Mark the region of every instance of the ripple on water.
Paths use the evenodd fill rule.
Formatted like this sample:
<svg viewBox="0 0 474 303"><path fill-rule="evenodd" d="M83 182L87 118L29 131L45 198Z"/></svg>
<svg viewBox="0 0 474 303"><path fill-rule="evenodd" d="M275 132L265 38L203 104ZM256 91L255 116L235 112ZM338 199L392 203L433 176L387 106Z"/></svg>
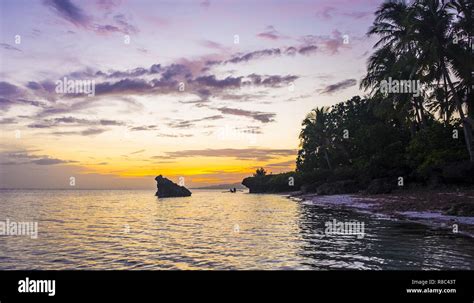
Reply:
<svg viewBox="0 0 474 303"><path fill-rule="evenodd" d="M395 222L372 215L344 210L343 206L349 202L346 197L327 197L325 202L338 203L340 207L297 201L274 195L253 195L241 193L233 195L225 195L218 191L195 191L191 198L157 199L151 191L2 191L0 206L0 220L7 218L33 218L39 221L39 239L23 237L0 237L0 269L360 269L474 269L474 239L454 236L442 231L430 229L418 224ZM365 231L364 237L360 239L354 236L327 236L323 233L325 222L335 220L364 221Z"/></svg>

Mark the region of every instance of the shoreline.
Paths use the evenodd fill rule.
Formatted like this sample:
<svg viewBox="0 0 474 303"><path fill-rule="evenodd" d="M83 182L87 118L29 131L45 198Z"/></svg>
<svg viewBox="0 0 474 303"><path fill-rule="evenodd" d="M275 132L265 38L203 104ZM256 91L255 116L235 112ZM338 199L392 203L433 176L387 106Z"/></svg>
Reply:
<svg viewBox="0 0 474 303"><path fill-rule="evenodd" d="M469 189L462 191L423 190L411 191L396 191L390 194L371 195L358 193L354 194L332 195L305 194L301 192L283 193L281 194L295 201L304 202L308 202L323 206L350 208L355 211L374 215L381 218L398 221L407 221L421 224L429 227L442 229L451 231L455 235L462 235L474 238L474 216L472 213L474 206L474 190ZM454 231L457 224L457 232Z"/></svg>

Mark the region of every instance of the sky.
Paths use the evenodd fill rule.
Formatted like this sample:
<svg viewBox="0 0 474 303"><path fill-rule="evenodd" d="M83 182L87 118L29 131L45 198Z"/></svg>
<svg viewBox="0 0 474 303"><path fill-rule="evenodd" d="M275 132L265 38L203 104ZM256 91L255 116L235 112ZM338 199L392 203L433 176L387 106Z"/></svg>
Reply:
<svg viewBox="0 0 474 303"><path fill-rule="evenodd" d="M359 82L366 70L366 63L375 41L366 35L380 1L364 0L276 1L245 1L57 0L1 0L0 5L0 188L56 188L155 189L154 177L161 174L176 182L181 179L187 187L194 187L239 182L261 166L273 173L294 170L302 121L312 108L332 105L366 93L359 90ZM91 91L80 90L90 84ZM59 89L66 83L69 90Z"/></svg>

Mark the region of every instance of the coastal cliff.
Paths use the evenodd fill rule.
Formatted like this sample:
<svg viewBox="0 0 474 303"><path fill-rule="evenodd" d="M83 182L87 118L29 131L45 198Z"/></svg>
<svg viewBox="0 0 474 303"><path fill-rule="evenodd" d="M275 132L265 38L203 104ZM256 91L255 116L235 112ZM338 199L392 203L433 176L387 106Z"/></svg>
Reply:
<svg viewBox="0 0 474 303"><path fill-rule="evenodd" d="M293 172L287 172L289 173L273 174L266 175L264 174L259 175L257 174L252 177L248 177L242 180L242 184L248 188L250 193L268 193L287 192L296 191L300 189L301 185L301 179L299 175Z"/></svg>

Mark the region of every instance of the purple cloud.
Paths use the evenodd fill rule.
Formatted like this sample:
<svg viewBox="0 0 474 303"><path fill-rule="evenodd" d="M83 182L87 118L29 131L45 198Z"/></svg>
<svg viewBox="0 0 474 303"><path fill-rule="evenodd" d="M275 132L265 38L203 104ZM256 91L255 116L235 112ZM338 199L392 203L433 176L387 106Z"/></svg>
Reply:
<svg viewBox="0 0 474 303"><path fill-rule="evenodd" d="M161 159L171 159L187 157L226 157L233 158L241 160L250 160L267 161L276 158L284 156L291 156L296 155L297 151L292 149L266 149L252 148L240 149L226 148L224 149L211 149L189 150L185 150L169 152L166 152L166 155L162 156L155 156L152 158Z"/></svg>
<svg viewBox="0 0 474 303"><path fill-rule="evenodd" d="M267 113L256 111L250 111L241 109L225 107L216 108L216 111L217 110L224 114L240 116L248 117L261 122L266 123L273 122L276 115L273 113Z"/></svg>
<svg viewBox="0 0 474 303"><path fill-rule="evenodd" d="M314 53L318 50L318 47L314 45L307 45L309 46L305 46L299 49L298 52L303 55L306 55Z"/></svg>
<svg viewBox="0 0 474 303"><path fill-rule="evenodd" d="M55 12L59 16L64 19L72 23L77 26L86 27L89 25L90 19L83 11L83 10L74 4L69 0L44 0L43 3Z"/></svg>
<svg viewBox="0 0 474 303"><path fill-rule="evenodd" d="M22 52L22 50L13 46L10 45L6 43L0 43L0 46L5 49L8 50Z"/></svg>
<svg viewBox="0 0 474 303"><path fill-rule="evenodd" d="M356 85L357 84L357 80L355 79L347 79L337 83L326 86L325 88L321 90L320 94L331 94L345 89Z"/></svg>
<svg viewBox="0 0 474 303"><path fill-rule="evenodd" d="M272 26L268 26L265 31L257 34L257 38L258 37L269 40L278 40L286 38L285 36L284 36L280 33Z"/></svg>

